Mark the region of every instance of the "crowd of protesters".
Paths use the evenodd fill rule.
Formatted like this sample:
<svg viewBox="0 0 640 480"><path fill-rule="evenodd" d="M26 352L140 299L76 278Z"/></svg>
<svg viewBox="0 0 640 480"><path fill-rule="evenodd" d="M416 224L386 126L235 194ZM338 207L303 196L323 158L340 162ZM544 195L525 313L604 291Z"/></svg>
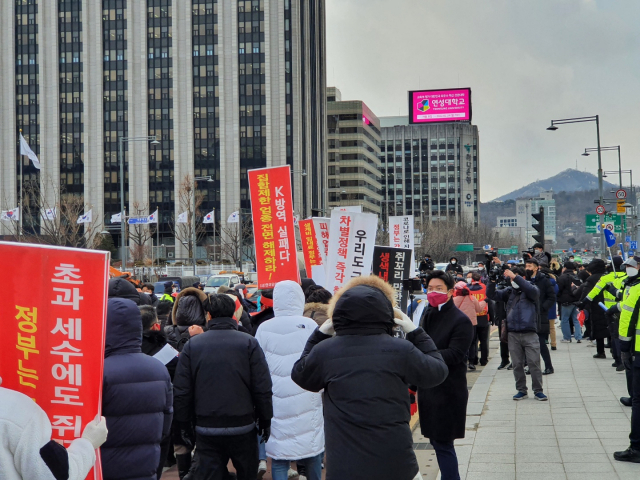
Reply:
<svg viewBox="0 0 640 480"><path fill-rule="evenodd" d="M582 276L574 262L567 261L562 267L538 246L521 261L504 264L496 258L465 277L454 257L445 271L430 269L422 280L427 305L412 320L398 308L395 289L376 276L354 278L334 295L311 280L280 282L249 300L243 284L207 295L199 283L180 291L172 282L165 283L162 295L156 295L152 285L137 287L125 277L109 280L102 415L87 425L82 436L66 449L50 441L52 427L42 410L19 393L0 388L0 430L4 443L0 450L0 477L10 479L83 479L95 461L95 449L100 448L104 480L160 479L168 466L176 465L180 479L194 480L263 479L270 459L273 480L300 479L321 480L323 468L327 479L410 480L421 478L409 424L413 410L419 410L421 432L434 447L443 480L460 479L454 441L464 437L468 393L466 372L488 364L491 324L499 327L501 369L514 370L516 402L528 398L527 374L536 400L546 401L542 377L554 373L550 350L556 350L555 334L558 310L563 343L593 343L597 360L606 358L605 348L611 348L616 370L627 372L630 397L620 401L629 406L638 402L627 337L618 335L626 281L638 277L638 265L615 256L610 266L598 258L587 265ZM633 430L630 450L614 454L618 460L637 461ZM584 331L577 314L587 317ZM434 267L427 256L420 265Z"/></svg>

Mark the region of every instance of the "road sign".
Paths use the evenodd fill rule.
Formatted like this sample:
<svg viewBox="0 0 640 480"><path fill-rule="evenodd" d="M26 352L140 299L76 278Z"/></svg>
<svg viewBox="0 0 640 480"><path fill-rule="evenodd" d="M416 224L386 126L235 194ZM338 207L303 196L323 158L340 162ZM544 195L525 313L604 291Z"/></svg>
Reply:
<svg viewBox="0 0 640 480"><path fill-rule="evenodd" d="M149 222L149 218L146 216L142 217L134 218L129 218L128 220L128 224L131 225L147 225Z"/></svg>
<svg viewBox="0 0 640 480"><path fill-rule="evenodd" d="M622 189L618 189L615 194L617 199L625 199L627 198L627 194L626 190Z"/></svg>
<svg viewBox="0 0 640 480"><path fill-rule="evenodd" d="M625 238L625 242L631 242L631 236L627 235Z"/></svg>
<svg viewBox="0 0 640 480"><path fill-rule="evenodd" d="M624 206L626 202L625 200L618 200L617 203L617 213L625 213L626 211L625 206Z"/></svg>
<svg viewBox="0 0 640 480"><path fill-rule="evenodd" d="M498 250L498 254L501 255L516 255L520 252L519 251L517 246L513 246L510 248L499 248Z"/></svg>
<svg viewBox="0 0 640 480"><path fill-rule="evenodd" d="M634 250L634 251L638 249L638 242L636 241L630 241L630 250Z"/></svg>
<svg viewBox="0 0 640 480"><path fill-rule="evenodd" d="M613 225L608 229L618 233L622 233L622 216L612 213L607 213L604 217L604 223L606 229L606 225ZM586 234L595 234L600 233L599 225L600 225L600 215L586 215L585 223L586 229Z"/></svg>
<svg viewBox="0 0 640 480"><path fill-rule="evenodd" d="M596 209L596 213L599 215L604 215L606 212L606 210L604 206L603 205L599 205Z"/></svg>

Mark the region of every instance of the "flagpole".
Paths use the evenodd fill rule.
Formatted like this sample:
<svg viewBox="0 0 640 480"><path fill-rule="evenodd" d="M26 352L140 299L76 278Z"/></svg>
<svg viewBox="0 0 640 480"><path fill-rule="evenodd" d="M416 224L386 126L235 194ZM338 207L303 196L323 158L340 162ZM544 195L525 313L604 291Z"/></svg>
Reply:
<svg viewBox="0 0 640 480"><path fill-rule="evenodd" d="M20 153L19 157L20 161L20 186L19 207L19 242L23 241L22 240L23 220L23 157ZM20 135L22 135L22 129L20 129Z"/></svg>

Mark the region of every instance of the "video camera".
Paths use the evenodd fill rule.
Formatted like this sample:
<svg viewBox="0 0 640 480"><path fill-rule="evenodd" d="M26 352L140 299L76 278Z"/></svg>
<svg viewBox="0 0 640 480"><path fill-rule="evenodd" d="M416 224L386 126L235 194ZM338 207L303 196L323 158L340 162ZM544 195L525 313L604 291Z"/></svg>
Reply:
<svg viewBox="0 0 640 480"><path fill-rule="evenodd" d="M504 276L504 272L507 270L507 266L504 264L494 264L493 261L497 256L496 252L489 252L485 254L486 260L487 270L487 274L490 281L495 282L499 285L506 284Z"/></svg>

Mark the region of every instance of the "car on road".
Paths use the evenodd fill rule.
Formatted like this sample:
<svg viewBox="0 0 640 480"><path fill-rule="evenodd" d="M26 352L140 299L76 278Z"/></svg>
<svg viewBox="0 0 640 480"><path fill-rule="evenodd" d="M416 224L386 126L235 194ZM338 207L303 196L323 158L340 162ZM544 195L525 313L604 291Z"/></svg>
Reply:
<svg viewBox="0 0 640 480"><path fill-rule="evenodd" d="M204 293L217 293L219 287L226 286L232 288L241 282L240 276L236 274L218 274L220 275L215 275L208 278L205 284Z"/></svg>
<svg viewBox="0 0 640 480"><path fill-rule="evenodd" d="M444 271L449 263L436 263L435 265L435 269Z"/></svg>

